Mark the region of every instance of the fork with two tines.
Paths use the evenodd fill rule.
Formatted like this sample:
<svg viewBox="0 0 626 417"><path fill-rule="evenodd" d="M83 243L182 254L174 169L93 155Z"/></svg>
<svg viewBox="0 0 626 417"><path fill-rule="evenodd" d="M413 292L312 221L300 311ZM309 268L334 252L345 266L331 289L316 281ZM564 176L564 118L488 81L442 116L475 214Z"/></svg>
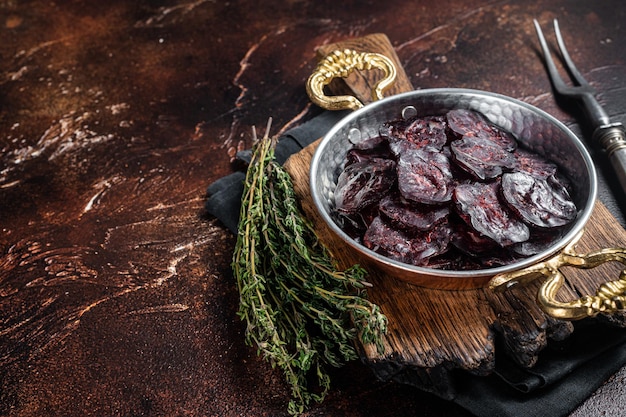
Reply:
<svg viewBox="0 0 626 417"><path fill-rule="evenodd" d="M534 20L535 27L540 43L548 73L554 89L558 95L578 101L593 129L592 140L597 143L604 149L617 176L623 191L626 195L626 131L622 123L612 122L604 109L595 98L595 90L580 73L571 58L566 48L559 27L558 22L555 18L554 23L555 35L562 59L566 68L572 79L573 85L567 85L560 76L553 60L546 40L538 22Z"/></svg>

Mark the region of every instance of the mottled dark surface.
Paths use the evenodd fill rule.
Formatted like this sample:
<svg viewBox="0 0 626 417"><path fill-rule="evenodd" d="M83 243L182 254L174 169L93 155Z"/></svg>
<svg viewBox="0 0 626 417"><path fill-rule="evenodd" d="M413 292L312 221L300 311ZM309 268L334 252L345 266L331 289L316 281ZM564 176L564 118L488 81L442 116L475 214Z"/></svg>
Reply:
<svg viewBox="0 0 626 417"><path fill-rule="evenodd" d="M538 18L546 29L552 18L558 17L572 56L615 120L625 120L626 56L626 8L621 0L483 1L264 1L257 6L244 1L70 1L0 1L0 366L0 415L15 416L157 416L284 416L288 394L280 376L243 344L243 327L235 315L238 299L229 265L234 239L217 221L203 213L206 185L231 171L234 151L251 146L251 126L263 127L272 116L274 134L315 116L304 90L304 83L315 64L315 46L376 32L387 33L414 84L419 88L455 86L491 90L521 99L554 114L579 133L586 131L554 101L537 49L531 18ZM334 389L327 400L307 413L311 416L467 416L465 410L407 386L379 382L358 362L334 373ZM625 370L621 371L575 412L574 416L619 416L626 409ZM601 197L623 223L624 200Z"/></svg>

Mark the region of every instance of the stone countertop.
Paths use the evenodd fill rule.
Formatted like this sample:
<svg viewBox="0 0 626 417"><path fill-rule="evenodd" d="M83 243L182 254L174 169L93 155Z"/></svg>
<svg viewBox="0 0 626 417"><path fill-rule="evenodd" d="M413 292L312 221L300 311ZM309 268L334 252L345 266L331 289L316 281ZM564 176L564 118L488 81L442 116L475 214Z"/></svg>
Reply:
<svg viewBox="0 0 626 417"><path fill-rule="evenodd" d="M303 84L316 63L315 47L368 33L387 33L415 87L465 87L492 91L519 98L556 116L581 135L586 132L574 116L556 104L539 53L531 19L538 18L544 26L558 17L571 54L612 117L625 120L626 52L625 8L619 0L592 2L581 0L438 1L264 1L258 7L242 1L54 1L0 1L0 315L0 416L129 416L133 415L202 416L284 416L289 393L280 375L243 343L243 326L236 316L238 297L229 265L235 238L203 209L207 185L232 171L235 151L251 147L252 125L262 129L271 116L275 135L318 114L307 98ZM469 416L465 410L414 388L376 380L365 366L355 362L333 372L333 390L325 402L310 409L309 416ZM626 409L626 370L620 371L574 412L575 417L618 416ZM624 225L624 197L611 195L612 175L600 167L602 199Z"/></svg>

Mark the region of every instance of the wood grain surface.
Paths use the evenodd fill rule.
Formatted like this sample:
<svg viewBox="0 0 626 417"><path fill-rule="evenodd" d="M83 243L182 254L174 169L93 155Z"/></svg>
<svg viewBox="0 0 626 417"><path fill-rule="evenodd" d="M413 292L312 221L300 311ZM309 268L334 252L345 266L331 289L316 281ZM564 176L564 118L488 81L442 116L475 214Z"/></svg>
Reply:
<svg viewBox="0 0 626 417"><path fill-rule="evenodd" d="M532 104L560 120L582 139L590 138L575 108L555 99L541 59L532 20L537 19L546 30L557 17L571 55L613 121L626 122L626 15L623 0L471 0L301 1L267 0L260 2L200 0L74 1L0 1L0 358L0 416L13 417L155 416L286 417L290 392L280 371L266 362L244 341L245 325L237 315L239 298L230 264L236 239L220 220L206 212L207 186L242 168L235 154L252 147L254 126L260 134L271 116L273 134L278 135L317 117L321 111L309 101L304 86L323 47L377 33L386 33L413 88L472 88L503 94ZM357 360L333 371L331 395L304 414L308 417L470 417L471 413L459 405L405 384L417 378L408 364L458 360L460 348L450 345L439 359L413 346L396 359L372 355L367 367ZM503 296L483 292L458 296L486 312L483 317L463 318L477 327L473 347L495 338L495 357L504 352L499 342L506 336L511 346L540 345L567 334L567 324L554 323L544 329L544 317L513 311L534 303L518 289ZM622 417L626 408L626 368L622 368L567 417ZM413 328L393 323L390 340L416 340L435 350L449 322L421 310ZM626 197L617 193L606 157L589 142L600 181L600 200L625 227ZM423 291L399 284L392 291L376 292L372 292L390 311L407 290L415 303L397 314L411 313L422 304L451 303L447 294L436 292L424 300ZM443 366L418 368L429 386L443 385L449 374ZM623 234L603 226L601 239L612 243ZM423 329L418 321L432 320L432 328ZM371 371L380 363L377 373L390 379L379 380ZM520 361L533 362L533 350ZM598 276L584 282L592 289ZM470 360L481 366L480 354Z"/></svg>

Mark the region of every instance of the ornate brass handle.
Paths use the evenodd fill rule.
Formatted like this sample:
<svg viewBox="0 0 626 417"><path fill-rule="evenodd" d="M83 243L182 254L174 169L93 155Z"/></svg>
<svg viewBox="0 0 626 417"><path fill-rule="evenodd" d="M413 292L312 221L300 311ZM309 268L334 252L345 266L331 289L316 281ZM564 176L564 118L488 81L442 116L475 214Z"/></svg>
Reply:
<svg viewBox="0 0 626 417"><path fill-rule="evenodd" d="M556 300L557 293L566 280L559 269L564 266L571 266L576 268L591 269L607 262L615 261L621 263L626 267L626 248L610 248L584 254L575 253L574 246L583 234L582 231L562 252L544 262L532 266L515 272L496 275L490 282L490 288L497 291L503 291L518 283L523 284L539 278L546 278L537 295L537 301L540 307L548 314L558 319L571 320L576 320L601 314L609 314L626 311L626 269L622 270L618 280L606 282L599 287L594 296L584 296L579 299L568 302L561 302Z"/></svg>
<svg viewBox="0 0 626 417"><path fill-rule="evenodd" d="M382 99L384 91L390 87L396 77L396 69L392 61L384 55L373 53L358 52L348 49L334 51L323 59L309 78L306 85L307 92L311 100L319 106L329 110L357 109L364 106L357 98L348 95L336 96L329 96L325 94L324 89L334 78L345 78L352 72L356 70L370 70L375 67L383 70L384 78L380 80L372 91L372 100Z"/></svg>

